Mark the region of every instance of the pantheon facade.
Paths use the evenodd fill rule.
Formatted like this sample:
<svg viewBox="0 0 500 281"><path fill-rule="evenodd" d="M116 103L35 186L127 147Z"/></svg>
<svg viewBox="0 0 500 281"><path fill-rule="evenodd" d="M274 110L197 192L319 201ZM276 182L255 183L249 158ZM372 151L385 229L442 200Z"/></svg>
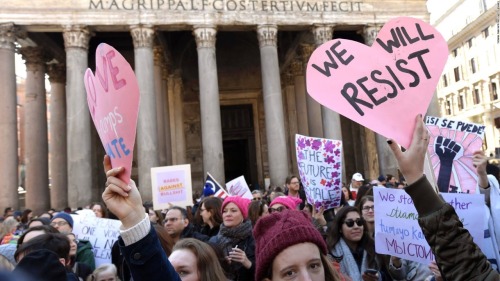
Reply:
<svg viewBox="0 0 500 281"><path fill-rule="evenodd" d="M344 178L347 182L354 172L361 172L368 179L376 178L381 173L397 173L397 168L383 137L323 107L306 94L305 66L314 48L334 38L345 38L371 45L382 25L394 17L409 16L429 21L425 0L374 1L280 0L42 0L37 1L7 0L0 5L0 151L0 207L18 207L18 186L26 189L25 206L39 212L49 208L78 207L100 199L105 179L102 166L104 152L88 111L83 76L86 69L95 67L95 51L98 44L108 43L122 53L135 70L141 94L132 177L137 183L145 201L152 199L150 167L190 163L194 190L201 190L207 171L222 183L243 174L252 188L263 187L265 182L282 186L287 175L297 172L294 139L296 133L342 140L344 144ZM17 91L14 58L19 52L25 61L27 72L22 91ZM45 90L44 81L47 74L51 86L50 93Z"/></svg>

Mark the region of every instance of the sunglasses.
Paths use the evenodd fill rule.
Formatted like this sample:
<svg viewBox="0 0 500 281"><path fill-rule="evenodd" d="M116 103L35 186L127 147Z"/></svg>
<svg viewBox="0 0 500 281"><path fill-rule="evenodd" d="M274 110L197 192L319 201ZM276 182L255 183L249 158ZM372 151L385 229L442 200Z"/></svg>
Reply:
<svg viewBox="0 0 500 281"><path fill-rule="evenodd" d="M344 222L349 228L353 227L356 222L356 225L360 227L363 226L363 225L365 221L363 218L358 218L355 220L349 219L344 221Z"/></svg>
<svg viewBox="0 0 500 281"><path fill-rule="evenodd" d="M268 211L269 213L278 212L283 212L281 211L286 210L286 207L282 206L281 206L277 208L269 208Z"/></svg>

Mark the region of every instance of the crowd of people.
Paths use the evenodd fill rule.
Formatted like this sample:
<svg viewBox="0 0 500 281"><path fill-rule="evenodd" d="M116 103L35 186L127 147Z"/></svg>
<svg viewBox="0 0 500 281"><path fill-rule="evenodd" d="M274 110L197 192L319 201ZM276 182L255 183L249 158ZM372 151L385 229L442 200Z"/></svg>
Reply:
<svg viewBox="0 0 500 281"><path fill-rule="evenodd" d="M144 205L137 188L132 180L127 184L118 177L124 170L120 167L111 168L109 156L104 158L107 180L102 202L87 207L98 217L120 219L120 236L113 247L111 262L96 268L92 246L89 241L78 240L73 232L74 222L70 210L52 211L42 214L35 214L28 209L21 213L6 207L0 230L0 280L82 280L103 281L180 280L185 281L254 280L258 281L297 280L331 281L336 280L370 281L389 280L500 280L496 265L491 264L464 227L452 207L441 199L423 173L424 158L430 137L418 115L411 146L403 152L393 140L387 141L397 159L402 176L399 181L392 175L382 176L375 180L365 180L360 172L352 175L351 182L343 186L340 206L331 210L316 209L309 204L299 178L295 176L288 177L283 186L275 186L266 191L252 190L253 200L231 195L223 199L214 196L213 191L206 187L201 199L188 208L173 206L167 210L154 210L148 205ZM389 188L404 188L412 199L419 216L418 221L436 259L429 265L377 253L375 249L375 201L373 195L373 186ZM492 194L486 197L490 204L496 198L494 192L498 190L498 169L488 176L486 156L479 151L473 158L479 178L478 191ZM488 217L491 233L495 233L497 214L490 213ZM498 241L498 236L494 235L490 240L494 248ZM492 250L498 253L498 246Z"/></svg>

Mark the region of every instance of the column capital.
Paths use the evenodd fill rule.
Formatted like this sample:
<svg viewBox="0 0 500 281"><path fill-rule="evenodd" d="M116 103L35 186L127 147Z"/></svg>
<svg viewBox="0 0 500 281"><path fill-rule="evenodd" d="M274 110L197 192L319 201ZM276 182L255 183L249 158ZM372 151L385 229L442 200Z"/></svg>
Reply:
<svg viewBox="0 0 500 281"><path fill-rule="evenodd" d="M193 29L193 34L195 37L196 44L198 49L203 48L215 48L217 30L215 26L205 25L203 26L194 26Z"/></svg>
<svg viewBox="0 0 500 281"><path fill-rule="evenodd" d="M299 60L301 59L296 58L291 62L290 69L292 75L295 76L302 76L303 74L303 63Z"/></svg>
<svg viewBox="0 0 500 281"><path fill-rule="evenodd" d="M20 53L21 53L23 59L25 60L26 68L29 71L44 71L45 63L47 58L46 55L45 51L40 47L33 47L29 46L31 47L24 47L20 49Z"/></svg>
<svg viewBox="0 0 500 281"><path fill-rule="evenodd" d="M66 81L66 67L64 63L52 63L47 65L47 72L49 77L49 81L52 83L65 83Z"/></svg>
<svg viewBox="0 0 500 281"><path fill-rule="evenodd" d="M310 57L316 48L316 46L312 44L300 44L300 52L302 56L302 60L305 66L308 62Z"/></svg>
<svg viewBox="0 0 500 281"><path fill-rule="evenodd" d="M14 41L15 43L16 37L16 32L18 28L12 23L2 23L4 24L0 24L0 49L5 49L14 50L15 48Z"/></svg>
<svg viewBox="0 0 500 281"><path fill-rule="evenodd" d="M365 44L371 46L375 40L381 28L379 25L368 25L364 26L362 31L362 35L365 41Z"/></svg>
<svg viewBox="0 0 500 281"><path fill-rule="evenodd" d="M276 25L260 25L258 26L257 27L257 31L259 43L260 48L268 46L276 47L277 45L277 39L278 29Z"/></svg>
<svg viewBox="0 0 500 281"><path fill-rule="evenodd" d="M153 49L153 54L154 64L157 65L161 66L164 64L163 57L163 49L159 46L154 46Z"/></svg>
<svg viewBox="0 0 500 281"><path fill-rule="evenodd" d="M169 74L169 69L167 65L168 64L164 64L161 69L162 73L162 79L164 80L168 80L169 76L170 72Z"/></svg>
<svg viewBox="0 0 500 281"><path fill-rule="evenodd" d="M89 45L90 35L91 35L89 30L86 26L78 25L69 25L64 27L63 34L65 48L79 48L87 50Z"/></svg>
<svg viewBox="0 0 500 281"><path fill-rule="evenodd" d="M283 82L285 86L292 85L293 87L294 83L294 76L290 69L289 69L282 75L283 77Z"/></svg>
<svg viewBox="0 0 500 281"><path fill-rule="evenodd" d="M316 46L322 45L326 42L331 40L333 36L333 26L331 25L316 25L312 27L312 32L314 36L314 41Z"/></svg>
<svg viewBox="0 0 500 281"><path fill-rule="evenodd" d="M133 40L134 48L152 48L153 46L155 36L155 31L153 26L151 25L133 25L129 27L131 28L130 29Z"/></svg>

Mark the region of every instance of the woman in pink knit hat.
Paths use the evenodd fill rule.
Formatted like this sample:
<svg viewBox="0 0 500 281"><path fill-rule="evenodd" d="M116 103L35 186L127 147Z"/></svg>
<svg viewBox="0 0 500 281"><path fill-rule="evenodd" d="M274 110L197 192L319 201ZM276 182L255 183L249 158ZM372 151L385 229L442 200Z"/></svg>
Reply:
<svg viewBox="0 0 500 281"><path fill-rule="evenodd" d="M296 210L301 203L302 203L302 199L301 199L297 197L283 196L279 196L274 199L269 206L269 213L272 213L277 211L280 212L286 209L291 210Z"/></svg>
<svg viewBox="0 0 500 281"><path fill-rule="evenodd" d="M249 199L235 196L226 197L222 205L222 212L223 222L217 235L212 237L209 242L214 245L219 252L224 255L223 267L226 272L226 276L229 280L238 281L253 281L255 269L255 242L252 233L252 225L250 220L248 220L248 208L251 202Z"/></svg>

